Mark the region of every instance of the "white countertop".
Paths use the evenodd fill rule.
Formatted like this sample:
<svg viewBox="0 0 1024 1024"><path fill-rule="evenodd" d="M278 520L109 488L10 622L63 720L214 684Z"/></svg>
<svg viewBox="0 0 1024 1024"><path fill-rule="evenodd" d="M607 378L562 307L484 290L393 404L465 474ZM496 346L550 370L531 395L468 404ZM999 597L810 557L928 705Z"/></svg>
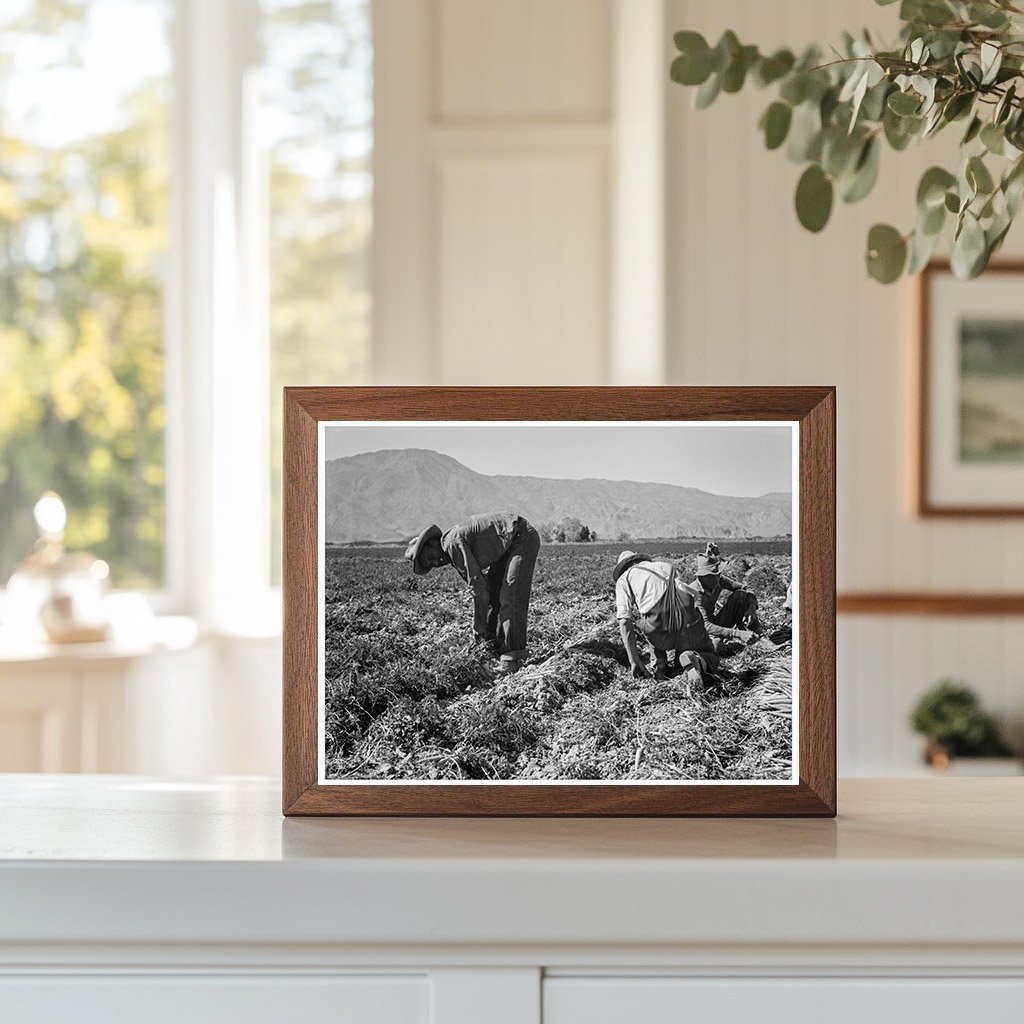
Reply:
<svg viewBox="0 0 1024 1024"><path fill-rule="evenodd" d="M424 946L472 945L750 943L917 943L1021 947L1024 935L1024 780L958 778L842 781L839 790L839 818L831 820L555 819L283 819L277 783L241 778L182 783L126 776L0 776L0 943L5 942L314 942Z"/></svg>

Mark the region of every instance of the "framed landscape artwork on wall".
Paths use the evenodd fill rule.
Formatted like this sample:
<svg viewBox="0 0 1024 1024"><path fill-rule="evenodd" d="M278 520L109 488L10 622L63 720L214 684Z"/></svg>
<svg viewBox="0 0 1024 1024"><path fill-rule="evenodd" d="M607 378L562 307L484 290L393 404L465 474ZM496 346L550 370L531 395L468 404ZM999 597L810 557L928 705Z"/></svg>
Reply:
<svg viewBox="0 0 1024 1024"><path fill-rule="evenodd" d="M708 388L296 388L285 390L284 596L285 600L284 809L286 814L421 815L537 815L834 814L834 392L827 388L722 389Z"/></svg>
<svg viewBox="0 0 1024 1024"><path fill-rule="evenodd" d="M1024 302L1024 264L991 264L982 277L968 281L957 280L946 263L934 263L922 273L919 287L918 400L915 489L916 512L923 516L999 516L1024 515Z"/></svg>

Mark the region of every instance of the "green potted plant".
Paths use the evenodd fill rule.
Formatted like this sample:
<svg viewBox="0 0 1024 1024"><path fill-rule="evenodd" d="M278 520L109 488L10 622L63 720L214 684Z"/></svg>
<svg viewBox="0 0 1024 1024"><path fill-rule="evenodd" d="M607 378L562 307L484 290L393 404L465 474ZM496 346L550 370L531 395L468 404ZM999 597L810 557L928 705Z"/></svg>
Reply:
<svg viewBox="0 0 1024 1024"><path fill-rule="evenodd" d="M867 272L883 285L920 270L931 260L947 222L954 223L950 263L961 279L978 276L1001 245L1024 199L1024 0L900 0L898 43L879 46L865 30L858 38L847 32L828 52L813 46L798 56L786 48L766 55L727 30L713 47L696 31L675 33L678 55L670 66L673 81L696 88L696 107L707 107L722 93L736 93L749 82L776 93L758 123L769 151L785 146L789 160L806 166L796 186L795 205L799 222L812 233L823 229L830 217L837 194L847 204L863 200L877 183L882 145L898 151L956 125L962 133L958 166L929 168L919 182L913 226L906 230L878 223L867 233L866 262ZM897 0L875 0L882 7Z"/></svg>
<svg viewBox="0 0 1024 1024"><path fill-rule="evenodd" d="M943 680L922 696L911 713L910 724L914 731L926 738L925 761L933 768L944 771L950 769L956 759L968 758L1005 759L1013 758L1014 753L1003 737L995 720L981 709L978 699L972 690L952 680ZM1003 769L1004 774L1016 773L1009 764L996 765ZM967 774L978 774L982 766L977 766Z"/></svg>

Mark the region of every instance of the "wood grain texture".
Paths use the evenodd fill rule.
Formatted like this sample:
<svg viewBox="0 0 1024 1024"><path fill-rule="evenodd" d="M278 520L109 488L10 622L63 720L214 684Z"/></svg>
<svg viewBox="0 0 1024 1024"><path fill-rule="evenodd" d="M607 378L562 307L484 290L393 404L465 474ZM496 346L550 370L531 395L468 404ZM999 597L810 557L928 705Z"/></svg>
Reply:
<svg viewBox="0 0 1024 1024"><path fill-rule="evenodd" d="M961 504L953 505L935 503L930 494L927 444L930 431L931 408L928 383L930 370L930 339L932 323L931 287L935 274L952 272L948 261L932 261L919 276L917 283L917 332L913 372L916 385L916 399L915 436L911 445L916 459L911 478L914 482L913 507L917 515L923 518L981 518L998 519L1024 516L1024 506L1002 506ZM1004 260L988 264L986 275L1024 275L1024 261Z"/></svg>
<svg viewBox="0 0 1024 1024"><path fill-rule="evenodd" d="M285 389L283 413L283 556L282 579L283 623L283 805L286 812L317 779L317 652L318 648L317 553L317 425L292 389Z"/></svg>
<svg viewBox="0 0 1024 1024"><path fill-rule="evenodd" d="M284 813L288 815L558 816L835 816L835 389L819 387L655 388L365 388L286 388L284 406ZM317 422L334 420L703 421L728 420L794 420L800 423L799 785L588 784L468 783L318 785L317 687L318 606L317 465Z"/></svg>
<svg viewBox="0 0 1024 1024"><path fill-rule="evenodd" d="M837 612L842 615L942 616L956 617L975 616L1003 616L1024 615L1024 593L885 592L853 592L837 595Z"/></svg>
<svg viewBox="0 0 1024 1024"><path fill-rule="evenodd" d="M835 390L831 388L800 422L799 535L799 700L800 710L799 731L800 777L835 810L836 707L836 538L835 525L836 471L835 460L836 426Z"/></svg>

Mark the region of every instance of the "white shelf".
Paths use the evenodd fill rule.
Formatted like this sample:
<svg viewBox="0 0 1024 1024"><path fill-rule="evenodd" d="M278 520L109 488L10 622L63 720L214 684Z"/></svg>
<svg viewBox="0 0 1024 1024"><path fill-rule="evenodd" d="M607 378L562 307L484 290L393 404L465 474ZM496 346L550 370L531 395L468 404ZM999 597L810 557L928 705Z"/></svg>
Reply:
<svg viewBox="0 0 1024 1024"><path fill-rule="evenodd" d="M1024 944L1024 805L1019 781L990 779L850 780L841 785L839 820L555 820L281 819L277 784L247 779L178 783L127 777L7 776L0 784L0 885L6 893L1 942L255 941L419 946L438 950L482 945L675 946L730 944Z"/></svg>
<svg viewBox="0 0 1024 1024"><path fill-rule="evenodd" d="M339 1024L542 1024L611 1024L743 1016L778 1024L812 1017L824 1024L858 1024L865 1019L958 1022L966 1010L995 1024L1018 1024L1024 999L1024 809L1020 779L846 780L840 787L838 820L282 819L278 784L252 779L173 780L127 776L8 775L0 781L0 1003L26 1024L62 1019L210 1023L333 1019Z"/></svg>

